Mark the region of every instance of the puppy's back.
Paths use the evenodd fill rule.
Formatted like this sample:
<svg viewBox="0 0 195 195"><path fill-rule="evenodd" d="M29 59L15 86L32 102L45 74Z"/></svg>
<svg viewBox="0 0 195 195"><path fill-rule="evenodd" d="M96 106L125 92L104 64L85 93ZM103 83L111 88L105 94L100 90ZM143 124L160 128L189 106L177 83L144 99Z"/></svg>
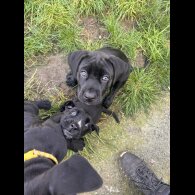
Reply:
<svg viewBox="0 0 195 195"><path fill-rule="evenodd" d="M95 51L100 51L106 53L108 55L114 55L114 56L118 57L127 63L129 63L129 61L126 55L120 50L115 48L110 47L106 46L108 47L104 47L100 49L99 49Z"/></svg>

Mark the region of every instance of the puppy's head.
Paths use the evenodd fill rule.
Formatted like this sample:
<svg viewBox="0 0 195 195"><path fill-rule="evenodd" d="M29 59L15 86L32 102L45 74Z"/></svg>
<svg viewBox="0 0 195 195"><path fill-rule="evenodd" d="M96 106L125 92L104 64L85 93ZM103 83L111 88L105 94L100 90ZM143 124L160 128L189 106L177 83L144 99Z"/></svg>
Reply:
<svg viewBox="0 0 195 195"><path fill-rule="evenodd" d="M108 93L112 83L114 72L112 66L110 66L108 61L102 57L95 54L90 57L89 58L84 60L78 68L77 77L78 84L77 93L78 99L82 102L88 105L96 105L101 104L104 98Z"/></svg>
<svg viewBox="0 0 195 195"><path fill-rule="evenodd" d="M129 64L125 62L119 58L113 55L108 55L105 53L98 51L91 52L87 51L76 51L69 54L68 58L68 62L71 68L71 71L75 80L78 82L77 93L78 99L83 103L90 105L96 105L101 104L103 100L108 94L113 86L117 83L119 79L124 76L124 73L127 74L129 70Z"/></svg>
<svg viewBox="0 0 195 195"><path fill-rule="evenodd" d="M91 117L87 114L86 114L82 108L77 108L73 102L74 101L67 101L65 105L65 109L61 118L60 123L63 133L67 140L68 139L79 139L89 132L94 131L98 132L98 127L92 123Z"/></svg>

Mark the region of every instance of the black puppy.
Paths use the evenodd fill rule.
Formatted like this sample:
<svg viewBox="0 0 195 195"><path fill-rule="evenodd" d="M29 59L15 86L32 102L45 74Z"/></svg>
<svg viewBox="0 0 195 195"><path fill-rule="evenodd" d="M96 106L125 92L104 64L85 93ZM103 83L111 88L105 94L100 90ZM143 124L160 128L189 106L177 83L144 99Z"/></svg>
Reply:
<svg viewBox="0 0 195 195"><path fill-rule="evenodd" d="M50 102L46 100L47 101L24 101L24 132L26 132L34 127L39 127L40 129L44 127L48 127L52 128L56 131L58 131L62 133L65 137L67 142L67 147L72 150L76 152L79 150L82 150L85 145L82 137L87 133L95 130L98 134L99 131L99 127L94 124L93 123L91 118L82 108L78 108L74 106L76 105L71 101L67 101L64 106L64 110L62 113L58 113L54 115L48 119L44 121L40 120L40 119L38 115L39 113L39 109L44 109L48 110L51 106Z"/></svg>
<svg viewBox="0 0 195 195"><path fill-rule="evenodd" d="M62 129L66 128L62 125L61 129L59 125L53 124L52 120L45 121L48 125L35 125L35 123L30 119L24 126L26 127L24 134L24 194L27 195L54 195L58 194L65 195L74 195L77 193L85 192L97 189L102 185L102 179L89 163L86 159L78 155L74 155L69 159L65 161L61 162L65 156L67 152L67 144L66 139L63 133ZM45 102L43 107L41 102L24 102L25 114L29 113L36 114L38 112L38 108L44 108L48 109L49 104ZM74 109L68 108L69 113L74 113L76 111L80 111L80 109ZM61 124L66 124L62 120L66 118L61 117ZM58 121L60 117L56 115L56 120ZM26 119L31 115L25 116ZM64 113L60 113L61 116ZM74 133L70 135L73 136ZM62 162L59 164L57 163Z"/></svg>
<svg viewBox="0 0 195 195"><path fill-rule="evenodd" d="M108 115L112 115L116 122L118 123L120 122L118 118L118 117L115 112L111 112L113 111L107 109L100 104L98 105L87 105L81 102L78 98L75 98L71 101L73 101L76 106L76 107L81 108L91 117L93 123L96 124L99 120L101 116L102 112ZM62 112L64 111L66 106L66 102L61 106L60 111Z"/></svg>
<svg viewBox="0 0 195 195"><path fill-rule="evenodd" d="M96 105L103 104L104 107L107 108L110 106L117 91L124 85L127 80L129 75L132 71L132 67L129 62L128 59L123 52L118 49L116 49L109 47L105 47L94 51L87 51L83 50L77 51L70 53L68 57L68 61L71 71L67 75L66 80L67 86L74 86L78 84L77 92L77 96L79 100L83 103L87 105Z"/></svg>

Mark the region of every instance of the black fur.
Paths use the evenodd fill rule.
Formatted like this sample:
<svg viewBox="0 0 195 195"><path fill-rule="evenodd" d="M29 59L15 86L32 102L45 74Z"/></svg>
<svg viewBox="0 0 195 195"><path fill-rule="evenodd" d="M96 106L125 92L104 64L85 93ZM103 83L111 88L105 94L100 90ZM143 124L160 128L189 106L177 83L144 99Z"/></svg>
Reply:
<svg viewBox="0 0 195 195"><path fill-rule="evenodd" d="M75 105L79 108L82 108L91 118L93 123L96 124L97 124L101 116L102 112L113 117L117 123L120 123L119 119L115 112L113 112L107 109L103 106L101 104L97 105L87 105L78 100L78 98L75 98L71 101L73 101ZM65 109L66 102L61 106L60 110L62 113Z"/></svg>
<svg viewBox="0 0 195 195"><path fill-rule="evenodd" d="M28 101L24 101L24 153L34 149L39 150L43 152L49 153L56 157L60 164L56 165L53 161L47 158L43 157L39 157L25 161L24 164L24 194L27 195L54 195L58 194L65 195L72 195L78 193L90 191L99 188L102 184L102 179L89 163L86 159L78 155L74 155L69 159L63 162L61 162L66 155L67 151L67 140L63 133L64 123L62 122L64 114L66 117L65 112L69 113L76 110L81 112L81 109L77 109L71 106L74 104L70 101L66 104L65 111L57 114L50 119L43 122L38 118L38 114L39 108L45 108L47 109L51 106L41 106L44 105L36 102ZM77 116L80 119L87 114L82 113ZM76 141L79 141L78 137L76 137Z"/></svg>
<svg viewBox="0 0 195 195"><path fill-rule="evenodd" d="M117 91L124 85L133 69L124 53L118 49L113 48L109 47L105 47L94 51L87 51L83 50L77 51L70 53L68 57L68 61L71 71L68 73L66 81L67 85L72 87L78 84L77 91L77 96L79 100L83 103L87 105L98 105L102 104L107 109L112 103L114 97Z"/></svg>
<svg viewBox="0 0 195 195"><path fill-rule="evenodd" d="M48 119L44 121L40 119L38 115L39 113L39 109L50 109L51 105L49 101L45 100L43 101L24 101L24 132L26 132L33 129L33 128L37 127L41 129L45 127L53 128L56 132L60 133L65 137L67 144L68 149L71 149L76 152L79 150L82 150L84 146L85 146L84 141L82 138L85 134L95 130L98 134L99 129L97 125L93 124L91 117L81 108L79 108L75 107L75 104L71 101L67 101L64 105L64 111L56 114L52 116Z"/></svg>

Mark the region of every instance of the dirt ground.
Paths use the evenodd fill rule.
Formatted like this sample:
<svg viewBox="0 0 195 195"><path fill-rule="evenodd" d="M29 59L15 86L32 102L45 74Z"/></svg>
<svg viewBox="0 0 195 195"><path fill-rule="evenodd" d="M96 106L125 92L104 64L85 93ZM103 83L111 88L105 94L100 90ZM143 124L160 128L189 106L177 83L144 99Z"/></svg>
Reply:
<svg viewBox="0 0 195 195"><path fill-rule="evenodd" d="M121 123L113 126L113 119L107 118L100 126L102 133L100 133L100 137L102 136L104 140L107 140L114 145L114 149L104 147L96 148L97 155L93 155L88 159L101 176L104 182L102 187L94 192L84 193L86 195L92 195L96 194L101 195L135 195L140 194L131 183L129 184L126 178L121 173L120 168L118 165L118 157L122 151L127 150L137 155L146 161L151 169L156 173L158 177L163 179L163 181L169 183L170 179L170 112L169 114L170 106L169 93L165 93L152 108L149 114L147 115L143 113L138 114L135 118L126 118L121 115ZM69 70L67 63L66 57L61 54L50 56L46 59L45 66L36 67L37 69L37 79L42 81L43 85L49 82L49 87L56 86L63 89L65 95L73 94L73 90L67 87L64 82L65 80L65 76ZM32 68L30 74L34 72Z"/></svg>

